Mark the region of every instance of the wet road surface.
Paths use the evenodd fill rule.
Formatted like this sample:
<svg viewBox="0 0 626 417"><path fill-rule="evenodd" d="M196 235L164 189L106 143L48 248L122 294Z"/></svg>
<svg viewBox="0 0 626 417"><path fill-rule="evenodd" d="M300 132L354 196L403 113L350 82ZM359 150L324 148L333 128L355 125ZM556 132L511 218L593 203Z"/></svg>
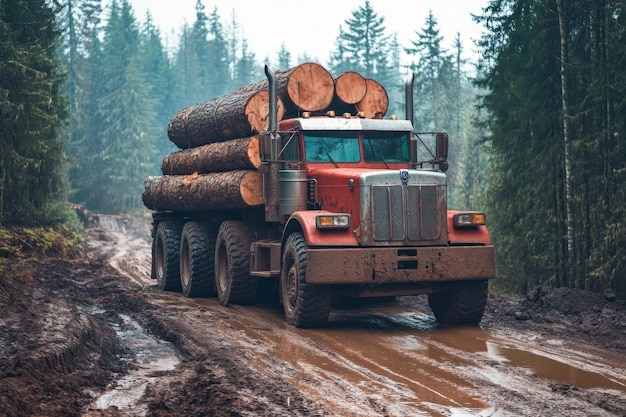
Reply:
<svg viewBox="0 0 626 417"><path fill-rule="evenodd" d="M183 324L180 331L192 331L200 338L207 333L244 352L242 359L257 371L287 381L310 399L320 403L337 416L499 416L542 415L597 416L625 415L626 393L626 356L614 357L601 350L557 339L541 338L529 333L487 331L478 326L458 327L440 327L429 313L417 310L403 298L379 303L360 303L351 307L332 309L329 327L321 329L297 329L285 324L280 307L274 304L223 307L214 299L189 299L180 294L159 292L151 289L145 293L151 303L167 310ZM150 245L146 241L126 239L120 232L116 253L112 257L112 264L132 280L149 289L155 285L149 278ZM603 393L602 402L590 399L595 391ZM615 407L606 407L601 403L615 400ZM289 405L296 398L284 398Z"/></svg>
<svg viewBox="0 0 626 417"><path fill-rule="evenodd" d="M151 293L155 303L177 308L183 320L197 328L203 323L220 321L204 330L221 336L224 340L246 352L245 359L260 372L289 381L307 396L341 416L433 416L493 416L536 415L537 403L560 403L563 415L600 416L610 415L601 406L596 409L575 396L564 401L560 386L603 391L623 402L626 398L626 364L571 347L558 340L549 340L539 345L533 340L533 335L494 333L477 326L444 328L438 326L433 317L404 305L401 300L332 310L330 327L322 329L297 329L286 325L277 305L222 307L215 299L188 299L179 294Z"/></svg>

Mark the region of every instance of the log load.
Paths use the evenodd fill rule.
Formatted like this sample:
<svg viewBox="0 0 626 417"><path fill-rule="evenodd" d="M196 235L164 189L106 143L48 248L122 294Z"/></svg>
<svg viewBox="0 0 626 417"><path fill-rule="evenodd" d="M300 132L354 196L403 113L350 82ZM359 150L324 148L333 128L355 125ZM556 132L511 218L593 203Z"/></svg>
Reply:
<svg viewBox="0 0 626 417"><path fill-rule="evenodd" d="M388 94L383 86L373 79L366 79L367 87L366 93L362 100L357 103L356 106L357 110L364 112L365 118L382 119L388 110L389 102Z"/></svg>
<svg viewBox="0 0 626 417"><path fill-rule="evenodd" d="M309 111L314 112L327 109L330 105L334 97L335 88L333 77L324 67L319 64L311 62L307 62L286 70L275 71L277 94L285 107L285 113L284 117L297 117L300 111ZM266 79L237 90L242 92L268 89L269 83Z"/></svg>
<svg viewBox="0 0 626 417"><path fill-rule="evenodd" d="M168 126L168 138L181 149L186 149L201 146L206 144L250 136L256 133L260 133L268 128L269 118L269 94L268 90L248 91L239 91L215 98L180 110L171 120ZM281 100L278 98L277 109L279 121L283 116L284 110Z"/></svg>
<svg viewBox="0 0 626 417"><path fill-rule="evenodd" d="M142 197L144 205L149 209L161 211L171 211L194 212L209 210L223 210L243 208L258 206L263 204L262 176L260 172L255 170L237 170L225 172L203 174L154 176L146 178Z"/></svg>
<svg viewBox="0 0 626 417"><path fill-rule="evenodd" d="M202 173L229 171L244 169L257 169L260 165L259 142L258 134L252 137L235 139L227 141L213 143L194 148L186 149L175 152L168 155L163 159L162 170L163 175L189 175L195 172Z"/></svg>

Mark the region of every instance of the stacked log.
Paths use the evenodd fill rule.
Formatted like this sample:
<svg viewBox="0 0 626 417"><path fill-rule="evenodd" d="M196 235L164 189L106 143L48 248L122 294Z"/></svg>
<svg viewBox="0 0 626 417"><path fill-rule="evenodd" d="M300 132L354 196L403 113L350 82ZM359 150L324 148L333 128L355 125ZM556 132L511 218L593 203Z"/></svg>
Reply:
<svg viewBox="0 0 626 417"><path fill-rule="evenodd" d="M367 83L365 78L357 72L349 71L334 77L335 93L331 108L338 114L343 113L345 108L349 113L353 113L355 109L355 105L361 101L365 96L367 92Z"/></svg>
<svg viewBox="0 0 626 417"><path fill-rule="evenodd" d="M263 204L262 175L258 170L237 170L233 171L200 174L196 173L189 175L167 175L147 178L144 184L143 203L148 209L163 211L170 211L195 212L209 210L224 210L258 206Z"/></svg>
<svg viewBox="0 0 626 417"><path fill-rule="evenodd" d="M372 79L366 79L367 88L365 96L356 104L356 109L360 112L364 112L365 118L382 119L388 110L389 100L385 88L378 82Z"/></svg>
<svg viewBox="0 0 626 417"><path fill-rule="evenodd" d="M315 112L325 110L331 105L334 95L335 88L333 78L329 72L322 66L316 63L308 62L283 71L279 70L275 72L277 93L278 97L285 107L285 117L297 117L301 111L306 111ZM268 80L263 80L238 90L238 92L247 92L267 89L270 86Z"/></svg>
<svg viewBox="0 0 626 417"><path fill-rule="evenodd" d="M179 148L184 149L195 147L210 143L224 141L248 136L267 130L269 121L269 93L266 89L256 91L241 91L219 97L184 109L178 112L170 122L168 128L168 136ZM282 102L278 99L278 118L281 119L284 113Z"/></svg>
<svg viewBox="0 0 626 417"><path fill-rule="evenodd" d="M260 162L258 133L267 130L269 121L269 102L268 81L264 80L236 90L232 93L180 110L171 120L168 126L168 136L181 150L165 156L162 166L162 176L150 177L145 180L145 189L142 197L145 206L152 210L192 212L237 209L259 206L263 204L263 194L262 175L258 170ZM382 85L355 72L347 72L333 78L328 71L318 64L309 62L284 71L276 71L277 97L277 118L296 117L304 110L318 115L332 108L337 114L363 112L366 118L383 118L388 109L388 96Z"/></svg>
<svg viewBox="0 0 626 417"><path fill-rule="evenodd" d="M163 175L184 175L196 172L203 173L226 171L242 169L257 169L260 164L260 159L258 139L258 134L252 137L235 139L223 142L217 142L194 148L180 150L165 157L162 166L162 171Z"/></svg>

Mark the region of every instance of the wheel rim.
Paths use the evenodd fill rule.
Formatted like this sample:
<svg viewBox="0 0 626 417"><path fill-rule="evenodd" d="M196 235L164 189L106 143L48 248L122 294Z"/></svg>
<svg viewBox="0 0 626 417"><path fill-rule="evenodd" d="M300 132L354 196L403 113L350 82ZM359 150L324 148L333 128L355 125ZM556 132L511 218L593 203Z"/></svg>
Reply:
<svg viewBox="0 0 626 417"><path fill-rule="evenodd" d="M189 246L187 241L184 241L182 246L181 257L181 280L184 286L188 286L190 281L190 261Z"/></svg>

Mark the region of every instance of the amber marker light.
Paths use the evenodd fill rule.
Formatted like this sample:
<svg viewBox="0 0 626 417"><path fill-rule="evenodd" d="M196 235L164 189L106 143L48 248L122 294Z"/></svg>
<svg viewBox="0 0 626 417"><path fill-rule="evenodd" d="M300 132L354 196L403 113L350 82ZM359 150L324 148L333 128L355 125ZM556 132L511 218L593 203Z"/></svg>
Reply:
<svg viewBox="0 0 626 417"><path fill-rule="evenodd" d="M468 228L477 227L485 224L486 217L484 212L460 212L454 214L453 219L454 226L458 228Z"/></svg>

